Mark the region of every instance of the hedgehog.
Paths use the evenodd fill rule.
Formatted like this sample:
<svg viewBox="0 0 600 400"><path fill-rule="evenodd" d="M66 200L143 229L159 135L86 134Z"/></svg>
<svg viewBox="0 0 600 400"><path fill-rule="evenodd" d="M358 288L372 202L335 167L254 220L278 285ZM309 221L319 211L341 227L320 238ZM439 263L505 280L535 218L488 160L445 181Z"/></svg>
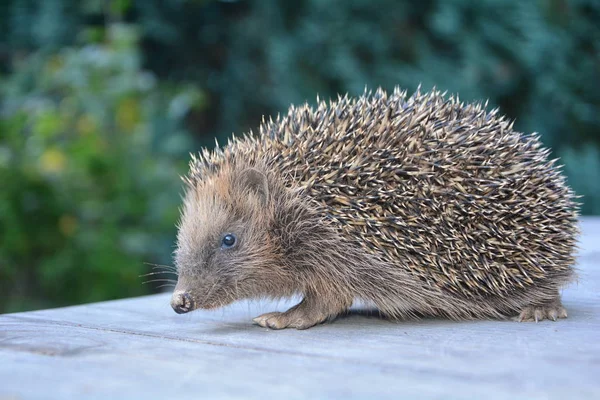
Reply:
<svg viewBox="0 0 600 400"><path fill-rule="evenodd" d="M231 137L226 146L203 150L190 161L174 256L178 279L170 304L177 313L221 307L241 299L302 297L299 303L285 312L269 312L252 320L261 327L306 329L344 314L356 300L372 306L384 317L395 319L434 317L454 319L514 319L524 322L567 317L558 291L574 278L579 205L556 160L550 159L550 149L544 148L537 133L525 135L514 130L512 121L487 108L487 103L465 103L436 89L429 92L418 90L410 96L396 86L391 95L381 89L353 98L347 95L328 102L317 99L317 106L291 106L286 116L262 121L258 135L251 131L241 137Z"/></svg>

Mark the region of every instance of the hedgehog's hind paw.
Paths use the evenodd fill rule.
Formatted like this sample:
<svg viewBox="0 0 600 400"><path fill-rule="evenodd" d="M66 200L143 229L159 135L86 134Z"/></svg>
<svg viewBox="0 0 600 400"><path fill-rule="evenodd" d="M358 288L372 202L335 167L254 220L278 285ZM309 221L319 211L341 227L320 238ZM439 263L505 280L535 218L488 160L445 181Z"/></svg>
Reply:
<svg viewBox="0 0 600 400"><path fill-rule="evenodd" d="M559 298L549 303L540 305L531 305L526 307L521 310L520 314L516 317L516 321L521 322L540 321L547 319L555 321L560 318L567 318L567 311L562 305Z"/></svg>

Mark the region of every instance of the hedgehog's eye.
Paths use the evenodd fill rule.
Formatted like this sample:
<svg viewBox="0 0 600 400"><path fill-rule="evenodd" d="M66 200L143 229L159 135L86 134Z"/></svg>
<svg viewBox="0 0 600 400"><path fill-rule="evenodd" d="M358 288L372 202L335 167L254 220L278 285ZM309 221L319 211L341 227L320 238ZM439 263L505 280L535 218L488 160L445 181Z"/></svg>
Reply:
<svg viewBox="0 0 600 400"><path fill-rule="evenodd" d="M222 247L225 248L232 248L236 243L236 237L235 235L231 233L228 233L224 235L222 241Z"/></svg>

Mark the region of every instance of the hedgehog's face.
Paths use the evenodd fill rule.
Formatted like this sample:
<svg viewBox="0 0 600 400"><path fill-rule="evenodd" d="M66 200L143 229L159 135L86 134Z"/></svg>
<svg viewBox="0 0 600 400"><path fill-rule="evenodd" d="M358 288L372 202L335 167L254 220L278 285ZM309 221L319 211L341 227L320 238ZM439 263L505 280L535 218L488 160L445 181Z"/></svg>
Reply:
<svg viewBox="0 0 600 400"><path fill-rule="evenodd" d="M199 308L209 309L226 305L238 299L259 295L255 283L267 268L276 262L270 232L269 192L266 176L255 169L246 169L237 174L233 173L223 173L202 182L187 191L178 233L178 247L174 256L178 271L178 281L171 303L176 312L183 313Z"/></svg>

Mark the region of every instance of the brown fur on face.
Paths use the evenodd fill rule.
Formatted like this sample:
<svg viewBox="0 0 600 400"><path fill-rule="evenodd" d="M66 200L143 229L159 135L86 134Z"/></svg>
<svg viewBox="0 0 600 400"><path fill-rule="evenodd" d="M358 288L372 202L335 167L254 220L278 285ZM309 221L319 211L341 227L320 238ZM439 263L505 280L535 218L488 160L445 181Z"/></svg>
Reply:
<svg viewBox="0 0 600 400"><path fill-rule="evenodd" d="M236 165L232 163L225 166L214 176L189 188L186 194L179 227L178 242L175 258L179 276L176 292L180 291L189 292L194 300L194 308L213 308L225 305L242 298L278 295L283 296L293 294L293 289L286 289L282 286L289 280L280 244L275 235L275 210L272 197L277 194L269 191L268 179L265 173L254 167ZM229 249L222 244L223 238L227 233L236 237L236 244Z"/></svg>

